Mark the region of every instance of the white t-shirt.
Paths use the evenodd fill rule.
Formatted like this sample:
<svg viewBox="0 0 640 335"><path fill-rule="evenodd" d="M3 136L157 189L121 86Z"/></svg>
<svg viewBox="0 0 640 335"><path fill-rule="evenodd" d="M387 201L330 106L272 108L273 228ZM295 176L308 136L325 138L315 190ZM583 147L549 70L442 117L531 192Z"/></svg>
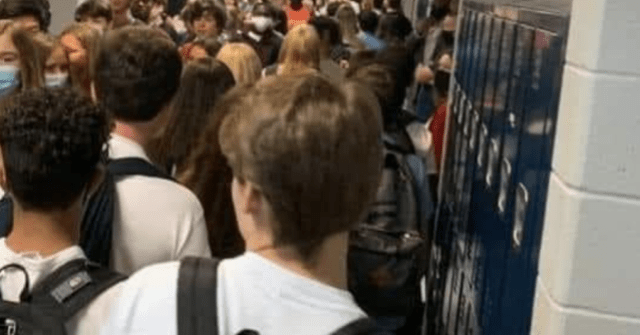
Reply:
<svg viewBox="0 0 640 335"><path fill-rule="evenodd" d="M26 270L29 276L31 289L42 280L61 266L73 260L86 258L81 248L77 246L71 247L45 258L36 253L26 253L18 254L7 247L5 238L1 238L0 243L0 267L8 264L15 263L22 265ZM71 335L80 335L84 334L91 335L97 334L101 327L105 324L112 306L119 294L124 283L119 283L108 289L66 323L67 332ZM19 301L19 295L24 286L24 274L19 270L10 268L0 273L0 289L4 300L15 302Z"/></svg>
<svg viewBox="0 0 640 335"><path fill-rule="evenodd" d="M148 265L180 259L187 256L211 257L203 209L196 196L186 188L172 181L144 176L128 176L116 181L117 200L115 204L112 251L112 264L115 270L128 275ZM141 158L149 161L142 147L137 143L113 133L109 143L109 154L112 159L131 157Z"/></svg>
<svg viewBox="0 0 640 335"><path fill-rule="evenodd" d="M283 268L252 252L247 252L241 256L221 262L218 272L217 304L219 335L234 335L245 329L257 330L261 335L301 334L310 335L326 335L351 322L366 315L357 305L349 292L303 277ZM156 334L177 335L177 287L179 267L178 261L147 268L135 274L126 284L122 294L101 334L105 335L134 334Z"/></svg>

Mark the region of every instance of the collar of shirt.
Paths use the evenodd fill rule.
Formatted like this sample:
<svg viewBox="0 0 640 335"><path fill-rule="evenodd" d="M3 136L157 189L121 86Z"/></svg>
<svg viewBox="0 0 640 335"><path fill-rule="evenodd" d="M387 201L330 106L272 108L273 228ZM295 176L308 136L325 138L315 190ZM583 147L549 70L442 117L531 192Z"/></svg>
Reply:
<svg viewBox="0 0 640 335"><path fill-rule="evenodd" d="M109 142L109 157L113 159L125 158L129 157L140 158L150 162L150 160L146 154L142 146L132 140L117 134L112 133Z"/></svg>
<svg viewBox="0 0 640 335"><path fill-rule="evenodd" d="M3 255L5 261L9 261L12 263L18 263L24 266L28 269L33 270L39 268L47 273L51 272L70 261L77 259L85 259L86 257L82 249L78 246L72 246L47 257L43 257L40 253L34 251L30 252L16 252L10 248L6 243L6 238L2 238L0 241L0 254Z"/></svg>
<svg viewBox="0 0 640 335"><path fill-rule="evenodd" d="M247 36L257 42L260 42L263 38L264 37L250 30L247 32Z"/></svg>

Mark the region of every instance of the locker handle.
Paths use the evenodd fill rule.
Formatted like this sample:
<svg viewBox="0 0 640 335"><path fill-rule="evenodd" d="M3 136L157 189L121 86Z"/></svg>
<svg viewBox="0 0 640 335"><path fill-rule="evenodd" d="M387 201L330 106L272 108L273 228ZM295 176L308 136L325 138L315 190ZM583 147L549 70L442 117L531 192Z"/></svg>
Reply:
<svg viewBox="0 0 640 335"><path fill-rule="evenodd" d="M479 136L478 151L477 163L478 167L482 167L483 165L483 159L485 148L486 138L487 140L488 134L488 130L485 124L482 124L481 129Z"/></svg>
<svg viewBox="0 0 640 335"><path fill-rule="evenodd" d="M509 190L509 186L511 179L511 165L506 157L502 162L501 171L501 175L500 188L498 197L497 202L497 208L499 213L504 213L506 209L507 197Z"/></svg>
<svg viewBox="0 0 640 335"><path fill-rule="evenodd" d="M490 146L488 154L487 167L485 178L486 186L487 188L491 188L493 183L494 171L498 158L499 151L499 147L497 139L491 139Z"/></svg>
<svg viewBox="0 0 640 335"><path fill-rule="evenodd" d="M514 218L512 234L512 248L517 251L521 247L524 235L524 227L529 201L529 193L523 183L519 183L516 192L516 201L514 213Z"/></svg>

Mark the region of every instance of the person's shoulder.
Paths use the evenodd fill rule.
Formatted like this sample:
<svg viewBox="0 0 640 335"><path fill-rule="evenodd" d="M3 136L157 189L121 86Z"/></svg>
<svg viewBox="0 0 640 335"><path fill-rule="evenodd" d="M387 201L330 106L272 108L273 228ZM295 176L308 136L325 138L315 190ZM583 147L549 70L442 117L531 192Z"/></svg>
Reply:
<svg viewBox="0 0 640 335"><path fill-rule="evenodd" d="M67 325L68 332L79 335L90 334L98 334L100 329L106 322L115 303L119 297L125 284L124 282L121 282L108 289L97 297L85 308L79 312L71 319Z"/></svg>
<svg viewBox="0 0 640 335"><path fill-rule="evenodd" d="M114 304L108 320L103 325L101 334L107 335L112 334L175 334L177 306L177 291L180 262L169 262L146 267L133 275L123 284L118 300Z"/></svg>
<svg viewBox="0 0 640 335"><path fill-rule="evenodd" d="M173 207L180 206L185 206L192 207L200 203L194 193L184 186L173 180L158 177L142 176L131 176L117 182L118 192L122 191L138 195L150 195L146 198L149 201L160 202ZM135 201L147 201L141 198Z"/></svg>

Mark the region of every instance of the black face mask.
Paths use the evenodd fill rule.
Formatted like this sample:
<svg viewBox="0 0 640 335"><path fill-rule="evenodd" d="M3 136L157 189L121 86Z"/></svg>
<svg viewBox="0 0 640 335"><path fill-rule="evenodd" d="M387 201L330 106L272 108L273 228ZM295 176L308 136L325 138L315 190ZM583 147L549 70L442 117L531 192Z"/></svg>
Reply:
<svg viewBox="0 0 640 335"><path fill-rule="evenodd" d="M455 34L455 32L453 31L443 31L441 34L441 38L443 42L444 42L446 46L452 48L454 44Z"/></svg>

